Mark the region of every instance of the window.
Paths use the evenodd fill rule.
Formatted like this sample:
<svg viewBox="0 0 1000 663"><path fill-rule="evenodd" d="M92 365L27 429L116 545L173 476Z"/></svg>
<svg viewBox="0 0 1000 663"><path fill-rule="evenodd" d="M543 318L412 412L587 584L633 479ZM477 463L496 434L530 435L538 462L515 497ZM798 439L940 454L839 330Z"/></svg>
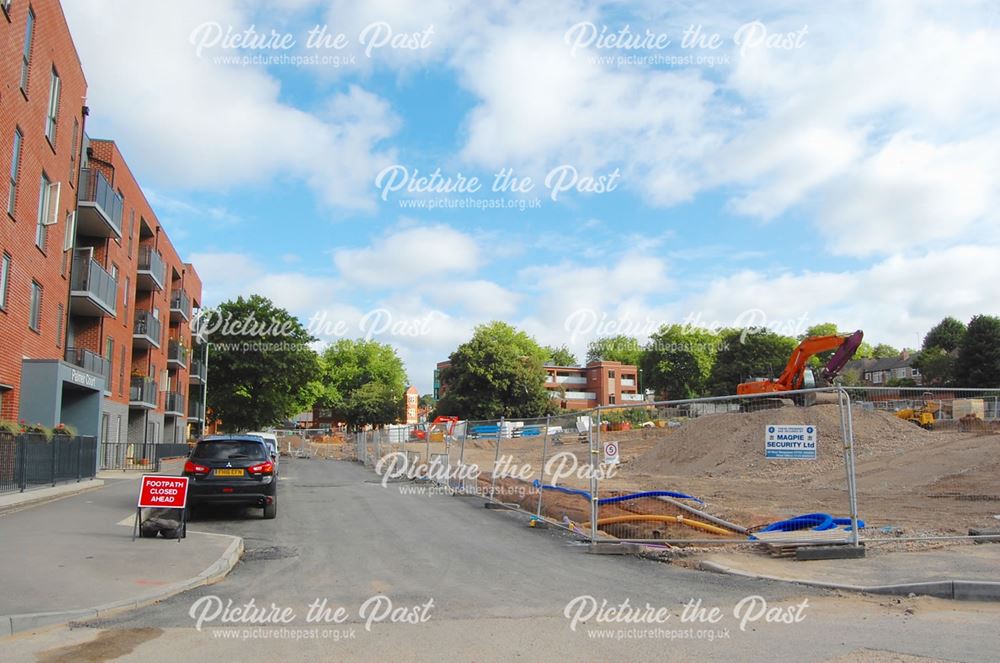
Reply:
<svg viewBox="0 0 1000 663"><path fill-rule="evenodd" d="M915 377L920 376L920 370L916 368L912 368L911 371L911 376Z"/></svg>
<svg viewBox="0 0 1000 663"><path fill-rule="evenodd" d="M9 184L8 203L7 207L9 215L14 216L15 212L16 195L23 135L19 129L15 129L14 135L12 157L9 180Z"/></svg>
<svg viewBox="0 0 1000 663"><path fill-rule="evenodd" d="M609 404L613 404L612 405L616 403L616 398L614 395L610 395L609 398Z"/></svg>
<svg viewBox="0 0 1000 663"><path fill-rule="evenodd" d="M0 5L7 16L8 20L10 20L10 7L12 3L12 0L0 0Z"/></svg>
<svg viewBox="0 0 1000 663"><path fill-rule="evenodd" d="M57 309L57 322L56 345L57 349L62 347L62 339L64 324L65 310L63 304L58 304Z"/></svg>
<svg viewBox="0 0 1000 663"><path fill-rule="evenodd" d="M42 286L33 280L31 284L30 305L29 327L36 332L40 332L42 297Z"/></svg>
<svg viewBox="0 0 1000 663"><path fill-rule="evenodd" d="M21 91L26 95L28 87L30 63L35 17L33 10L29 7L28 15L26 24L24 44L22 55L20 86Z"/></svg>
<svg viewBox="0 0 1000 663"><path fill-rule="evenodd" d="M56 143L56 133L60 98L61 82L57 72L54 68L51 73L50 86L50 95L46 123L46 136L54 150Z"/></svg>
<svg viewBox="0 0 1000 663"><path fill-rule="evenodd" d="M615 378L615 372L614 370L610 370L609 372L608 370L608 378Z"/></svg>
<svg viewBox="0 0 1000 663"><path fill-rule="evenodd" d="M0 310L6 309L8 288L9 283L12 257L5 252L2 257L2 262L0 262Z"/></svg>
<svg viewBox="0 0 1000 663"><path fill-rule="evenodd" d="M135 210L136 209L132 208L130 221L128 241L128 255L131 260L133 250L133 238L135 227Z"/></svg>
<svg viewBox="0 0 1000 663"><path fill-rule="evenodd" d="M47 220L50 214L49 203L50 205L49 195L51 182L43 171L41 176L36 233L36 245L44 251L46 247L47 235Z"/></svg>
<svg viewBox="0 0 1000 663"><path fill-rule="evenodd" d="M119 396L124 396L125 375L126 353L126 348L124 344L120 349L119 381Z"/></svg>
<svg viewBox="0 0 1000 663"><path fill-rule="evenodd" d="M113 337L109 336L106 339L105 357L108 364L108 369L107 378L108 382L105 386L106 391L111 392L113 387L111 383L112 376L113 374L111 370L113 365L114 351L114 341Z"/></svg>
<svg viewBox="0 0 1000 663"><path fill-rule="evenodd" d="M129 306L130 278L129 276L126 276L125 281L125 286L123 292L123 311L127 314ZM124 314L123 320L127 326L128 323L128 316Z"/></svg>
<svg viewBox="0 0 1000 663"><path fill-rule="evenodd" d="M79 120L74 116L73 126L70 159L69 184L72 188L76 179L77 167L78 138L79 130Z"/></svg>
<svg viewBox="0 0 1000 663"><path fill-rule="evenodd" d="M73 247L75 237L76 219L76 211L71 211L67 213L64 234L64 238L63 251L70 251Z"/></svg>

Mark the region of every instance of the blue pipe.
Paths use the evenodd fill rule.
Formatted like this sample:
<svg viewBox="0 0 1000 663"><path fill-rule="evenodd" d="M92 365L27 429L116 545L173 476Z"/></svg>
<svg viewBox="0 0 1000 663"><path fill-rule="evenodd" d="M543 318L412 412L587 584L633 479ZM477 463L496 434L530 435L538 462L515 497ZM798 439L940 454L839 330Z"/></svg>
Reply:
<svg viewBox="0 0 1000 663"><path fill-rule="evenodd" d="M702 500L682 493L670 491L647 491L645 492L599 499L598 504L600 505L611 504L646 497L664 496L692 500L704 505ZM588 500L592 500L592 495L587 491L559 486L546 484L542 485L537 479L532 482L533 487L546 489L573 495L577 495L584 497Z"/></svg>

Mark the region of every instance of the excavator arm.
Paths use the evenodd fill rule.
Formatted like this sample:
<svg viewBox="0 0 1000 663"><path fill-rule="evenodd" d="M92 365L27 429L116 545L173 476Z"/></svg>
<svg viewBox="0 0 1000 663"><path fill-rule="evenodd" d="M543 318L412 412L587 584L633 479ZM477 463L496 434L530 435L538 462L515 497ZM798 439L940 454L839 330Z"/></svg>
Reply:
<svg viewBox="0 0 1000 663"><path fill-rule="evenodd" d="M852 334L816 336L804 339L793 351L782 373L777 379L771 380L745 382L737 386L737 394L741 395L745 394L768 393L796 390L802 388L806 364L811 357L819 353L831 350L837 350L823 369L823 377L831 381L856 352L863 338L863 332L859 330Z"/></svg>

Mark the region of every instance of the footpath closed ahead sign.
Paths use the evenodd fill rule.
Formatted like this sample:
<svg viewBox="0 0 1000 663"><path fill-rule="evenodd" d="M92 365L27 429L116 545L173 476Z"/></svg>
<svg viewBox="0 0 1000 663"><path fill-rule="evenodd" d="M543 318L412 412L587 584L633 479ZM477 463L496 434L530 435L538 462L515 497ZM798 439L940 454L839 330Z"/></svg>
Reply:
<svg viewBox="0 0 1000 663"><path fill-rule="evenodd" d="M154 475L142 475L139 500L137 506L141 508L185 508L189 477L158 476Z"/></svg>
<svg viewBox="0 0 1000 663"><path fill-rule="evenodd" d="M817 431L814 425L768 425L765 429L765 457L769 459L800 459L815 460L817 456Z"/></svg>

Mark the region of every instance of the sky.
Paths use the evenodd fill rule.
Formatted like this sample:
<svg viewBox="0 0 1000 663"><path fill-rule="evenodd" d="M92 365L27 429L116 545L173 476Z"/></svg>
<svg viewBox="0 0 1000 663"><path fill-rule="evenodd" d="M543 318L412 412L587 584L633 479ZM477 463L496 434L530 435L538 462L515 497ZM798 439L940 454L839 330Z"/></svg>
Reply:
<svg viewBox="0 0 1000 663"><path fill-rule="evenodd" d="M505 319L545 344L566 345L583 360L588 341L622 332L642 339L665 322L720 326L764 325L793 336L822 321L865 331L867 340L914 348L941 317L1000 313L1000 8L989 1L774 2L425 0L421 1L237 0L146 2L64 0L63 5L88 81L88 135L116 140L181 255L193 263L204 281L204 306L242 295L261 293L299 317L323 344L342 337L375 339L395 346L420 392L430 392L433 368L486 321Z"/></svg>

